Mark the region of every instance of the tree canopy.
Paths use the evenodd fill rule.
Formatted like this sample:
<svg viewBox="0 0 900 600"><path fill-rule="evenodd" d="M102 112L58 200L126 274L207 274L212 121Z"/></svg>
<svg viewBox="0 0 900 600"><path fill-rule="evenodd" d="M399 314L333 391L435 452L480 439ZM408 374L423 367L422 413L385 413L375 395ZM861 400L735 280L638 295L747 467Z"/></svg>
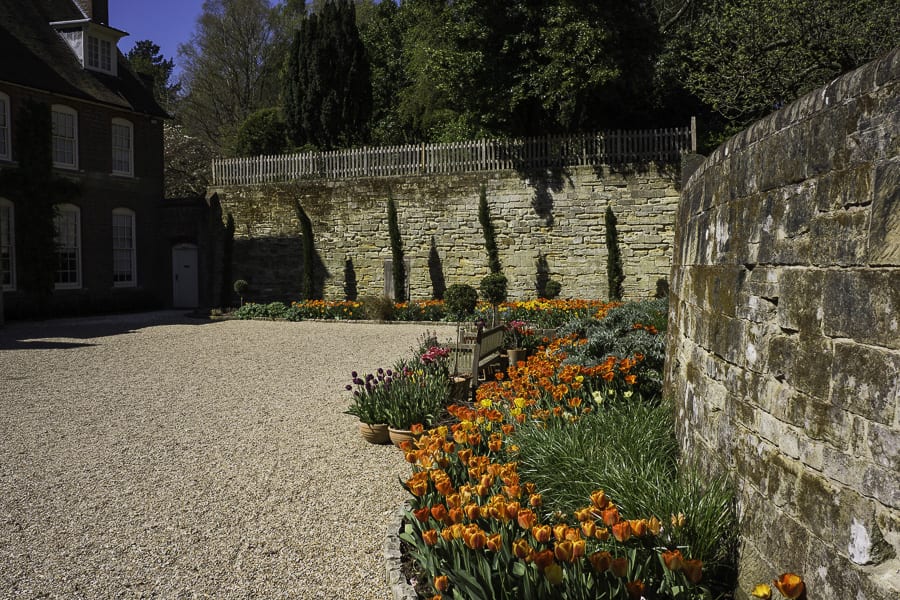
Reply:
<svg viewBox="0 0 900 600"><path fill-rule="evenodd" d="M180 83L171 81L172 74L174 69L174 60L164 58L160 51L160 47L150 40L139 40L128 52L126 56L133 70L146 79L151 88L154 97L159 105L169 112L173 112L181 87Z"/></svg>

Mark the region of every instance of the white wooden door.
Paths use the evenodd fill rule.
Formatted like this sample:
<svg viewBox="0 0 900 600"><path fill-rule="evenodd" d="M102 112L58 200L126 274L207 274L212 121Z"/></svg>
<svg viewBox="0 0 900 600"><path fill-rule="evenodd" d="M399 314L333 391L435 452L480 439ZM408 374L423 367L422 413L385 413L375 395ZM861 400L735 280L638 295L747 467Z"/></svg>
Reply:
<svg viewBox="0 0 900 600"><path fill-rule="evenodd" d="M177 308L195 308L199 305L198 282L198 259L197 246L190 244L181 244L173 247L172 251L173 297L173 306Z"/></svg>

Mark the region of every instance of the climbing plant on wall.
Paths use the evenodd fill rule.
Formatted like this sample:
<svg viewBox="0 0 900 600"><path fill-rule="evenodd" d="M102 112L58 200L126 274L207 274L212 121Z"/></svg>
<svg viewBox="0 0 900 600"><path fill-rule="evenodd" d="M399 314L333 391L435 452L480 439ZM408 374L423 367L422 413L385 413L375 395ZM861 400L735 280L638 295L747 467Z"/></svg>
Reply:
<svg viewBox="0 0 900 600"><path fill-rule="evenodd" d="M18 169L5 171L0 175L3 192L16 203L16 235L17 253L20 266L17 279L19 290L42 297L48 297L53 291L57 264L55 236L55 203L66 202L78 194L78 186L67 180L54 178L52 170L51 129L50 107L46 104L29 99L24 101L17 114L15 125Z"/></svg>
<svg viewBox="0 0 900 600"><path fill-rule="evenodd" d="M301 294L304 299L315 299L314 272L314 256L315 252L314 245L312 223L308 216L298 201L296 208L300 224L302 240L303 257L302 255L303 267L301 286Z"/></svg>
<svg viewBox="0 0 900 600"><path fill-rule="evenodd" d="M403 303L406 299L406 272L403 248L398 222L397 215L396 206L393 198L389 196L387 209L388 213L388 222L390 242L392 255L394 301Z"/></svg>
<svg viewBox="0 0 900 600"><path fill-rule="evenodd" d="M486 192L486 188L482 184L479 194L479 206L478 213L479 221L483 229L485 240L485 246L488 256L488 263L490 272L495 274L500 273L502 269L496 242L496 232L491 217Z"/></svg>
<svg viewBox="0 0 900 600"><path fill-rule="evenodd" d="M608 278L609 300L614 301L622 300L623 295L623 286L624 276L622 260L618 243L617 224L617 219L612 210L611 206L607 206L605 214L605 237L607 252L607 272Z"/></svg>

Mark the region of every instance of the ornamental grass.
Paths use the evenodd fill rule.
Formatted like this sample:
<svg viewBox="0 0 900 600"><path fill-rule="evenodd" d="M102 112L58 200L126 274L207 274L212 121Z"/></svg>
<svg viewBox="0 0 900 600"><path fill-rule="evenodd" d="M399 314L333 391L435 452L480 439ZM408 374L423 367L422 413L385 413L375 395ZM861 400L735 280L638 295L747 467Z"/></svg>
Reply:
<svg viewBox="0 0 900 600"><path fill-rule="evenodd" d="M403 484L413 498L403 537L436 598L610 598L706 599L731 584L730 554L733 525L730 491L724 483L705 491L698 477L679 475L670 405L640 397L638 375L643 356L606 357L590 365L570 364L566 358L587 341L574 335L555 340L496 380L480 386L474 405L453 405L448 409L456 422L427 431L418 441L402 446L413 473Z"/></svg>

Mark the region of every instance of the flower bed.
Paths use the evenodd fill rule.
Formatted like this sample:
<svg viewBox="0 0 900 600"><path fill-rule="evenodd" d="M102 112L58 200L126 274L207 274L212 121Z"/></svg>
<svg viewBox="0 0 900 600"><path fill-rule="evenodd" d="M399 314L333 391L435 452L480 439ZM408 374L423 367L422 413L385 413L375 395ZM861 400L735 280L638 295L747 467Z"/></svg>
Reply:
<svg viewBox="0 0 900 600"><path fill-rule="evenodd" d="M403 536L429 585L428 594L458 598L705 598L731 584L732 519L730 491L722 482L703 487L696 476L678 473L671 410L658 399L640 396L643 352L622 356L608 355L593 361L572 362L572 356L583 356L588 339L572 335L555 340L493 382L480 386L475 406L455 405L448 408L456 422L430 430L414 444L404 444L405 455L414 470L404 485L412 497L408 520ZM586 466L577 457L590 454L594 464L593 479L609 488L583 488L592 481L581 481L578 494L565 497L572 473L560 474L558 464L572 464L577 477ZM595 435L595 446L605 453L582 450L559 452L559 448L578 447L580 436ZM647 335L661 336L657 326L639 329ZM591 307L593 317L601 307ZM553 457L543 463L540 455Z"/></svg>

